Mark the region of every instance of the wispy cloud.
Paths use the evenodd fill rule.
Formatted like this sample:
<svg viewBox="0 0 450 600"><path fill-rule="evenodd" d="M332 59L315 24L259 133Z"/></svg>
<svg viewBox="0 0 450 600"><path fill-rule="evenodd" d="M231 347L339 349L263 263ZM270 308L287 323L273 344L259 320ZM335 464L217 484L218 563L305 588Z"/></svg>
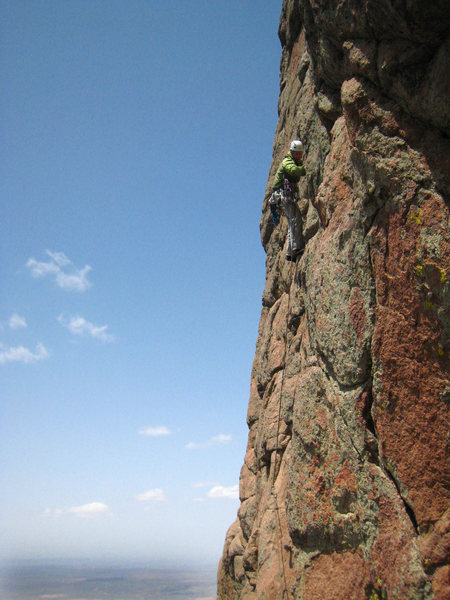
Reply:
<svg viewBox="0 0 450 600"><path fill-rule="evenodd" d="M47 517L51 517L58 518L63 515L65 511L61 509L53 509L47 508L42 514L42 516Z"/></svg>
<svg viewBox="0 0 450 600"><path fill-rule="evenodd" d="M163 490L158 488L155 488L143 493L139 494L135 496L136 500L143 502L163 502L167 500L167 498Z"/></svg>
<svg viewBox="0 0 450 600"><path fill-rule="evenodd" d="M108 513L110 512L108 506L101 502L93 502L84 505L72 507L67 510L68 513L71 513L81 518L86 518Z"/></svg>
<svg viewBox="0 0 450 600"><path fill-rule="evenodd" d="M11 317L9 321L9 327L12 329L26 328L27 327L27 323L25 318L21 316L16 313L14 313Z"/></svg>
<svg viewBox="0 0 450 600"><path fill-rule="evenodd" d="M63 314L58 317L58 322L69 330L73 335L80 336L87 335L91 337L107 343L115 341L115 336L107 332L108 327L107 325L101 326L97 326L82 317L78 316L65 317Z"/></svg>
<svg viewBox="0 0 450 600"><path fill-rule="evenodd" d="M238 485L227 487L220 485L216 485L207 493L207 497L215 499L220 498L239 499L239 492Z"/></svg>
<svg viewBox="0 0 450 600"><path fill-rule="evenodd" d="M216 436L213 436L210 440L211 444L216 445L220 445L228 443L232 440L232 436L227 434L220 434Z"/></svg>
<svg viewBox="0 0 450 600"><path fill-rule="evenodd" d="M213 446L219 446L224 445L228 443L232 440L232 435L221 434L211 437L210 439L204 442L190 442L184 447L189 450L194 449L200 449L207 448Z"/></svg>
<svg viewBox="0 0 450 600"><path fill-rule="evenodd" d="M156 427L149 427L143 428L139 431L139 435L142 435L154 437L171 435L172 432L166 427L164 426L158 426Z"/></svg>
<svg viewBox="0 0 450 600"><path fill-rule="evenodd" d="M191 487L198 488L202 488L207 487L211 488L204 497L199 497L193 498L194 502L204 502L209 499L221 499L219 498L238 499L239 497L239 487L238 485L227 487L222 485L218 483L204 482L200 482L191 485Z"/></svg>
<svg viewBox="0 0 450 600"><path fill-rule="evenodd" d="M52 252L46 249L46 253L50 258L49 262L38 261L33 257L28 260L26 264L34 278L52 277L58 286L65 290L83 292L90 288L92 284L87 278L87 275L91 269L90 265L86 265L81 269L77 268L67 256L61 252Z"/></svg>
<svg viewBox="0 0 450 600"><path fill-rule="evenodd" d="M13 362L34 363L38 361L46 359L49 357L49 353L43 344L38 343L34 352L23 346L19 346L6 348L0 343L0 364L5 364L9 362Z"/></svg>
<svg viewBox="0 0 450 600"><path fill-rule="evenodd" d="M84 505L76 506L66 509L46 509L43 514L43 516L58 518L65 514L72 514L80 518L93 518L102 515L111 514L109 507L105 504L101 502L92 502Z"/></svg>

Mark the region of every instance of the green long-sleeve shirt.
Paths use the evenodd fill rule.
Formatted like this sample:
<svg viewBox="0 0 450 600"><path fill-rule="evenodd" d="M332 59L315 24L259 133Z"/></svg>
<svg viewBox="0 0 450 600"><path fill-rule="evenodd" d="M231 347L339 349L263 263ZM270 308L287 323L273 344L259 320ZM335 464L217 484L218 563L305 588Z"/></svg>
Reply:
<svg viewBox="0 0 450 600"><path fill-rule="evenodd" d="M294 160L290 151L283 160L280 165L278 169L274 178L272 189L275 190L283 188L284 184L284 176L292 183L296 183L299 181L300 177L305 175L306 172L302 162L298 166Z"/></svg>

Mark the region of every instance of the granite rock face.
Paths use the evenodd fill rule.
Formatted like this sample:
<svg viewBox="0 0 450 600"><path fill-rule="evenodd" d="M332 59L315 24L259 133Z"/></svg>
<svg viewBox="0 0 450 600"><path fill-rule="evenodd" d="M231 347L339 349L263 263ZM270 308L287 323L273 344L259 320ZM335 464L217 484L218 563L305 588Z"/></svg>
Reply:
<svg viewBox="0 0 450 600"><path fill-rule="evenodd" d="M261 239L267 253L267 275L248 406L249 441L240 478L240 506L237 520L228 531L218 574L219 599L386 600L450 599L450 520L448 451L450 263L449 199L450 195L450 14L447 1L387 0L284 0L279 30L282 45L279 116L261 224ZM292 139L303 139L306 172L300 186L305 252L297 265L285 262L286 222L272 226L268 202L272 178Z"/></svg>

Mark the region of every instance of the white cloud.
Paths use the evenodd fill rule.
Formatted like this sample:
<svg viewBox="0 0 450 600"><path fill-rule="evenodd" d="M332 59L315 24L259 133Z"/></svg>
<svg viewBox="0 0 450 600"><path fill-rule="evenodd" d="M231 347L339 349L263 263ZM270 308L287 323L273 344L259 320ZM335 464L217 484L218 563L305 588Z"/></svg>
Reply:
<svg viewBox="0 0 450 600"><path fill-rule="evenodd" d="M200 449L209 447L214 446L223 445L229 443L232 439L232 435L221 434L211 437L210 439L204 442L190 442L184 447L189 450L194 449Z"/></svg>
<svg viewBox="0 0 450 600"><path fill-rule="evenodd" d="M14 313L11 317L9 321L9 327L12 329L25 328L27 327L26 318L22 317L16 313Z"/></svg>
<svg viewBox="0 0 450 600"><path fill-rule="evenodd" d="M74 335L80 336L87 335L91 336L93 338L98 339L104 342L112 342L115 340L115 336L107 332L108 327L107 325L101 326L97 326L82 317L78 316L66 318L63 314L58 317L58 322L69 330Z"/></svg>
<svg viewBox="0 0 450 600"><path fill-rule="evenodd" d="M93 502L87 504L70 508L66 512L71 513L81 518L86 518L91 517L102 514L109 513L109 509L107 505L101 502Z"/></svg>
<svg viewBox="0 0 450 600"><path fill-rule="evenodd" d="M72 514L80 518L89 518L107 514L111 514L108 506L101 502L94 502L83 505L76 506L66 509L46 509L42 516L59 518L64 514Z"/></svg>
<svg viewBox="0 0 450 600"><path fill-rule="evenodd" d="M15 362L32 363L49 358L49 353L43 344L38 343L34 352L22 346L12 347L6 348L0 344L0 364L4 364L8 362Z"/></svg>
<svg viewBox="0 0 450 600"><path fill-rule="evenodd" d="M238 485L227 487L221 485L217 485L212 488L207 494L208 498L214 498L212 499L220 498L239 499L239 492Z"/></svg>
<svg viewBox="0 0 450 600"><path fill-rule="evenodd" d="M155 488L143 493L139 494L135 496L136 500L143 502L150 502L154 501L161 502L168 500L163 490L158 488Z"/></svg>
<svg viewBox="0 0 450 600"><path fill-rule="evenodd" d="M65 290L83 292L90 288L92 284L87 278L87 275L92 268L88 265L81 269L76 268L63 252L52 252L46 249L46 254L52 259L47 262L42 262L32 258L27 261L26 265L31 271L33 278L40 278L48 276L53 277L57 285L61 288Z"/></svg>
<svg viewBox="0 0 450 600"><path fill-rule="evenodd" d="M163 426L158 426L156 427L151 427L143 428L139 431L139 435L151 436L154 437L170 435L172 433L167 427Z"/></svg>

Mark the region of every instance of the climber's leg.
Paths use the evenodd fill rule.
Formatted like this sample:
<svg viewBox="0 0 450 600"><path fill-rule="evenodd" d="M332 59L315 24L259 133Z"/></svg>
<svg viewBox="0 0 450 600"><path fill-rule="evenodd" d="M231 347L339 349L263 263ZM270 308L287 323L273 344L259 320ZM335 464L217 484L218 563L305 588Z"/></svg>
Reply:
<svg viewBox="0 0 450 600"><path fill-rule="evenodd" d="M288 227L288 237L286 255L293 258L300 253L303 247L302 226L302 222L301 215L296 202L291 200L283 200L283 211L287 219Z"/></svg>

